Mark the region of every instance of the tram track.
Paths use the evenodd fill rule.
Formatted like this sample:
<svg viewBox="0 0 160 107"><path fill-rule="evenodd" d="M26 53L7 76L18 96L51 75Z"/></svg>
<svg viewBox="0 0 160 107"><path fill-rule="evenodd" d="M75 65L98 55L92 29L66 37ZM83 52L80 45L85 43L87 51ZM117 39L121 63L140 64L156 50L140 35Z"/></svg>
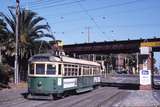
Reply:
<svg viewBox="0 0 160 107"><path fill-rule="evenodd" d="M114 104L114 107L117 101L118 103L121 99L121 102L123 98L128 95L129 92L120 91L116 93L115 93L111 96L108 98L106 98L103 100L97 105L95 106L98 107L107 107L105 106L109 107L113 106ZM119 106L118 104L117 106Z"/></svg>
<svg viewBox="0 0 160 107"><path fill-rule="evenodd" d="M112 97L113 96L113 98L116 94L117 96L117 93L121 93L121 90L120 92L115 90L112 90L112 93L107 92L105 91L100 93L96 95L94 95L91 97L84 99L81 101L77 103L76 101L75 104L70 107L100 107L97 105L99 105L103 102L106 102L102 99L106 99L107 96L107 100L110 99L110 95ZM113 93L114 95L112 95ZM71 106L67 106L69 107Z"/></svg>
<svg viewBox="0 0 160 107"><path fill-rule="evenodd" d="M9 102L4 103L3 102L2 107L40 107L38 106L44 103L48 103L51 101L41 100L30 100L22 98L22 100L20 97L19 99L13 100Z"/></svg>
<svg viewBox="0 0 160 107"><path fill-rule="evenodd" d="M51 101L51 102L47 104L43 104L38 107L45 107L43 106L47 107L51 107L55 105L57 107L75 107L79 104L80 104L86 100L99 95L100 94L105 93L105 91L111 89L111 88L108 88L104 87L99 89L94 90L91 92L82 93L78 95L73 95L72 97L72 95L69 97L63 98L65 99L60 99L56 101ZM112 91L114 89L116 88L112 88Z"/></svg>
<svg viewBox="0 0 160 107"><path fill-rule="evenodd" d="M2 100L1 99L0 104L3 103L16 100L24 97L19 97L17 98L5 99Z"/></svg>
<svg viewBox="0 0 160 107"><path fill-rule="evenodd" d="M96 107L103 107L101 106L105 104L115 97L116 97L122 92L118 92L114 94L110 97L106 99L105 99L99 103Z"/></svg>
<svg viewBox="0 0 160 107"><path fill-rule="evenodd" d="M76 101L71 103L71 104L66 105L66 107L82 107L82 106L88 106L91 105L91 106L94 106L93 102L94 103L95 100L92 99L100 99L100 97L104 95L104 93L106 93L106 88L104 88L103 90L99 90L97 93L92 93L90 95L85 96L85 98L82 98ZM97 98L99 96L99 98ZM113 88L114 91L114 88ZM93 104L93 105L92 105Z"/></svg>
<svg viewBox="0 0 160 107"><path fill-rule="evenodd" d="M101 87L97 89L90 92L87 92L76 95L71 95L71 96L56 100L42 100L36 99L32 100L25 99L22 97L18 97L14 99L5 100L0 106L3 107L106 107L105 105L107 104L107 107L108 107L112 105L113 105L114 101L118 101L116 100L121 99L120 96L125 95L126 95L126 92L121 91L123 90L118 90L117 88L113 87Z"/></svg>
<svg viewBox="0 0 160 107"><path fill-rule="evenodd" d="M72 102L69 104L65 106L69 107L74 107L78 104L82 103L83 101L87 100L92 97L95 96L96 96L101 93L103 92L101 91L102 92L98 92L90 95L85 96L85 99L84 97L77 100L78 101ZM102 91L104 92L106 91L104 90Z"/></svg>

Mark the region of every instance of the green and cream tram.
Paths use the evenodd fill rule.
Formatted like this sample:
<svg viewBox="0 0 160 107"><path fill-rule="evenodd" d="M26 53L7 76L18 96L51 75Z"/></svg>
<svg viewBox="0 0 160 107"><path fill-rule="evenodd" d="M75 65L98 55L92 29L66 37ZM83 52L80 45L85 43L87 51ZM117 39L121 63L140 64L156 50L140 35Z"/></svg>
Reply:
<svg viewBox="0 0 160 107"><path fill-rule="evenodd" d="M100 76L101 74L101 67L99 63L95 62L78 59L72 58L65 56L54 56L51 54L43 54L39 55L36 55L30 58L28 68L28 93L32 95L39 94L51 95L56 96L64 93L68 91L74 91L78 93L91 90L93 89L93 87L99 84L101 80Z"/></svg>

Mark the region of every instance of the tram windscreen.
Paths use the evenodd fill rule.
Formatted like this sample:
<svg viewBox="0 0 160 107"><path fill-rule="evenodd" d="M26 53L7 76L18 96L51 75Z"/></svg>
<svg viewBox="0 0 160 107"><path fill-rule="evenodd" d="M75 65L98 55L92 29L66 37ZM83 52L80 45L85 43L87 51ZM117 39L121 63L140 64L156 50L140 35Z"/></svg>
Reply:
<svg viewBox="0 0 160 107"><path fill-rule="evenodd" d="M45 64L36 64L36 74L45 74Z"/></svg>
<svg viewBox="0 0 160 107"><path fill-rule="evenodd" d="M46 73L49 74L56 74L56 66L55 65L47 64L47 69Z"/></svg>

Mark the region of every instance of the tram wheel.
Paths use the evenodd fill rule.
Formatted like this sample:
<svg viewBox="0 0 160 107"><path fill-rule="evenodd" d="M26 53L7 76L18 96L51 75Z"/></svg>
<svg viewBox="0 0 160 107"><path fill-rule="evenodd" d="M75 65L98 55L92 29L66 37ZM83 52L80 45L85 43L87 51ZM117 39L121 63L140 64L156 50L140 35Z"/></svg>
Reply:
<svg viewBox="0 0 160 107"><path fill-rule="evenodd" d="M55 100L57 99L55 94L52 94L52 99Z"/></svg>
<svg viewBox="0 0 160 107"><path fill-rule="evenodd" d="M28 99L28 97L30 93L24 93L23 95L25 99Z"/></svg>
<svg viewBox="0 0 160 107"><path fill-rule="evenodd" d="M52 98L53 100L57 100L63 98L64 98L63 94L52 94Z"/></svg>

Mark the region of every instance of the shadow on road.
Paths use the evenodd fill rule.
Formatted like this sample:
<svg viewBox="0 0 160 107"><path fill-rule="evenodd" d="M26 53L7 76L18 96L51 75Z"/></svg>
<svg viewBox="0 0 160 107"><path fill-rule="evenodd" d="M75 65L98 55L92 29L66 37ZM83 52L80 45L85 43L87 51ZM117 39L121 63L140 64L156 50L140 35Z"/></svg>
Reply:
<svg viewBox="0 0 160 107"><path fill-rule="evenodd" d="M112 87L116 87L120 89L129 90L139 90L139 84L123 83L102 83L102 86ZM160 85L153 85L153 89L158 90L160 90Z"/></svg>
<svg viewBox="0 0 160 107"><path fill-rule="evenodd" d="M139 84L135 84L125 83L102 83L102 86L115 87L120 88L118 89L131 90L139 90Z"/></svg>

